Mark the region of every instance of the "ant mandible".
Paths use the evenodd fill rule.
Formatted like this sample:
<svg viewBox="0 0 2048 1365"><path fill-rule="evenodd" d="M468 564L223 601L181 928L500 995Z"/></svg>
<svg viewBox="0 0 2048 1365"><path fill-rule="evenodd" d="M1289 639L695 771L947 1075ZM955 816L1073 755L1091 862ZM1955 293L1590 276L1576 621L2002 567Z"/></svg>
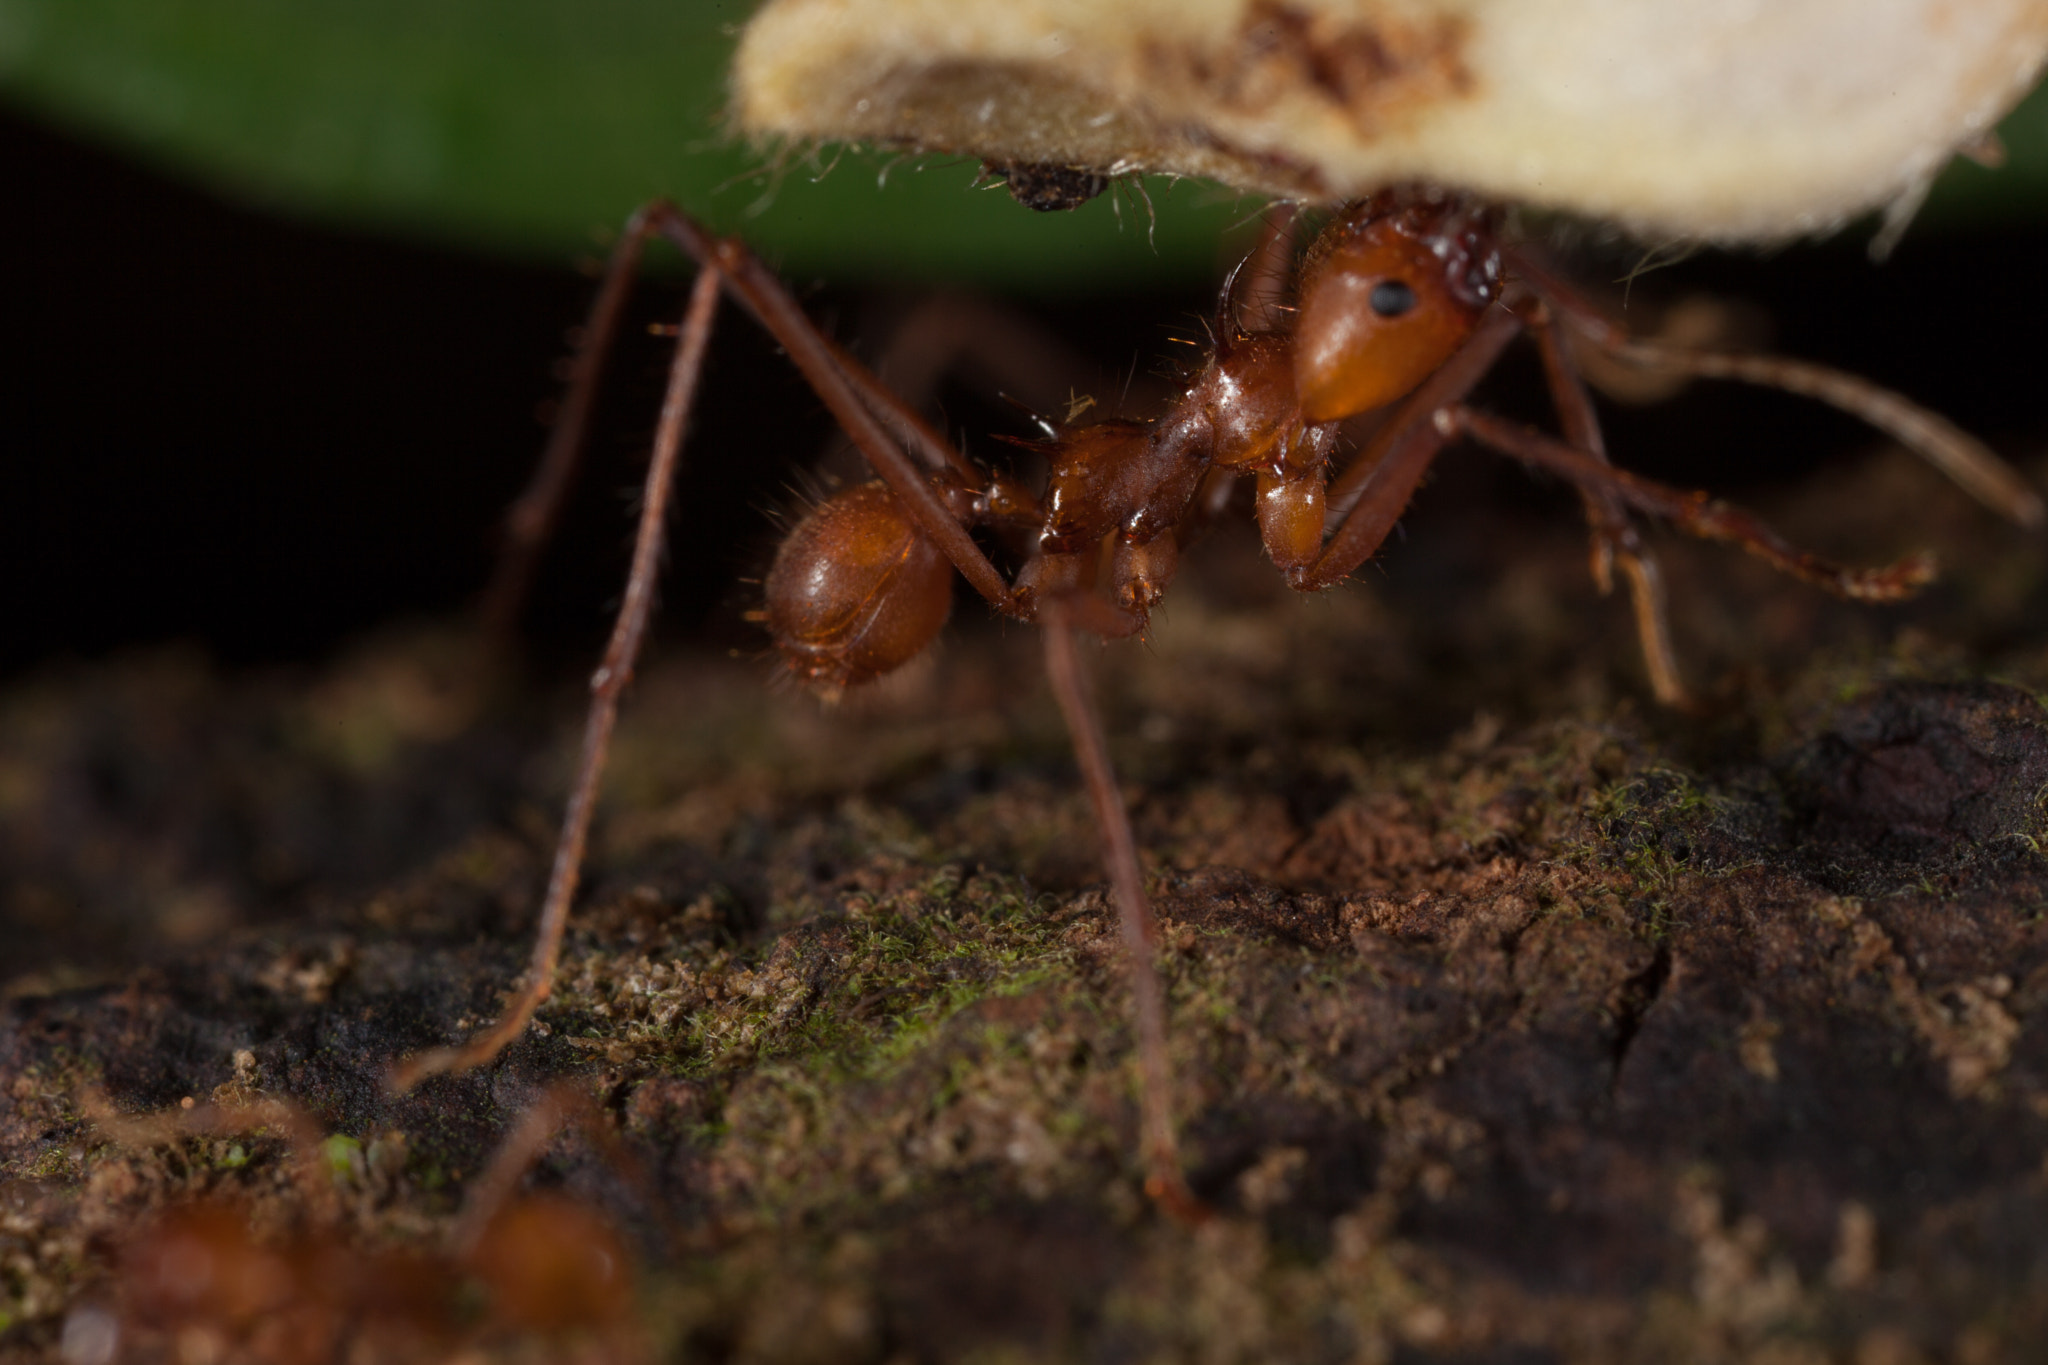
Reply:
<svg viewBox="0 0 2048 1365"><path fill-rule="evenodd" d="M1129 964L1137 1042L1142 1153L1148 1192L1176 1217L1201 1217L1177 1158L1155 925L1131 828L1074 638L1078 630L1114 638L1142 634L1189 541L1229 506L1233 485L1249 478L1264 551L1295 589L1313 592L1339 584L1382 545L1442 447L1461 436L1573 482L1583 497L1601 589L1618 567L1628 586L1654 692L1666 703L1683 702L1656 563L1630 518L1644 512L1697 537L1729 542L1818 587L1858 601L1895 601L1932 578L1925 555L1869 571L1843 568L1791 546L1742 510L1611 468L1572 341L1643 368L1768 384L1838 406L1903 441L1999 512L2027 526L2042 520L2041 500L1987 449L1942 419L1855 376L1784 358L1676 349L1632 338L1503 232L1498 211L1451 191L1402 186L1338 210L1300 261L1291 310L1273 299L1292 250L1292 211L1277 212L1251 272L1261 307L1242 306L1237 270L1223 288L1213 348L1163 415L1152 421L1038 422L1050 472L1042 495L967 458L810 321L775 275L738 241L718 238L670 204L654 203L633 217L608 266L557 426L532 485L510 514L508 546L486 608L500 622L514 613L569 481L600 370L645 242L659 234L698 262L654 447L629 583L594 687L586 734L527 975L499 1021L463 1045L410 1057L392 1075L396 1087L487 1062L521 1033L549 992L611 733L651 612L664 515L721 288L772 333L864 456L879 481L848 488L818 505L786 536L766 580L763 620L791 675L827 693L874 680L922 653L947 620L956 570L1001 614L1042 627L1048 673L1092 801ZM1519 332L1536 340L1564 440L1475 411L1463 401ZM1016 575L1007 579L973 539L982 528L1036 533ZM1357 453L1341 459L1339 423L1383 407L1392 412Z"/></svg>

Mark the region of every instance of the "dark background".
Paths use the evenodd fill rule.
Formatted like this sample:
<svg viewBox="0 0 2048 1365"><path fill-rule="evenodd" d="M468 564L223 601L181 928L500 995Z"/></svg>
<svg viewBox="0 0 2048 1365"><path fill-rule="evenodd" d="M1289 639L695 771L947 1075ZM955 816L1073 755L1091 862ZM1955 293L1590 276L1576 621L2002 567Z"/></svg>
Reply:
<svg viewBox="0 0 2048 1365"><path fill-rule="evenodd" d="M312 658L379 622L462 611L486 577L496 520L538 452L556 364L592 290L578 263L523 265L338 231L240 209L0 110L0 182L14 187L0 251L14 356L0 383L10 436L0 469L0 672L167 640L197 641L226 662ZM1763 256L1700 255L1639 282L1645 297L1698 288L1759 302L1773 321L1776 348L1843 366L1904 390L2015 455L2040 433L2040 319L2048 291L2035 230L1910 235L1889 262L1872 265L1859 234ZM774 536L763 510L789 501L790 466L811 459L827 431L816 404L751 325L726 312L673 531L664 630L702 626L737 639L738 578L761 571ZM1714 384L1652 409L1612 413L1610 440L1621 461L1653 475L1741 496L1868 450L1875 440L1851 422L1801 401ZM644 338L617 365L577 506L545 569L529 626L540 653L583 662L601 636L624 569L637 456L651 432L664 353ZM1089 357L1083 391L1154 360L1209 307L1210 283L1179 294L1018 302ZM1466 485L1460 496L1523 496L1521 474L1469 456L1446 468L1412 521L1455 512L1444 485ZM899 304L907 291L831 289L805 282L805 299L844 338ZM1615 278L1635 257L1614 244L1582 252L1587 278ZM948 401L955 427L986 431L1000 411L959 394ZM681 292L674 274L649 291L644 318L674 314ZM1524 407L1530 367L1502 379L1492 402Z"/></svg>

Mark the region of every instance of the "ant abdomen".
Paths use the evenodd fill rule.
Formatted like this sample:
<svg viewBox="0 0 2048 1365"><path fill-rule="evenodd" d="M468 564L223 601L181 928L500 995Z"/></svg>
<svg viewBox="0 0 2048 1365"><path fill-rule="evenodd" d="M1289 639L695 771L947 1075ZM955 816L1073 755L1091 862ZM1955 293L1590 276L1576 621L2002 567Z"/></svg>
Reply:
<svg viewBox="0 0 2048 1365"><path fill-rule="evenodd" d="M841 492L814 508L784 539L765 581L764 623L791 672L808 685L834 690L870 681L910 661L934 639L950 615L953 566L884 484L870 483Z"/></svg>

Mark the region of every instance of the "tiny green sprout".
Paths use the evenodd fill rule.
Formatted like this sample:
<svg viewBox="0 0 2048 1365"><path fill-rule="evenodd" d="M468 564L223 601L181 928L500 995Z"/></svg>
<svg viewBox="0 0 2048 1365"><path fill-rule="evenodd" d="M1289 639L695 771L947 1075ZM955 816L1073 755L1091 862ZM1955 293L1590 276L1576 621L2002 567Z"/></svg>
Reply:
<svg viewBox="0 0 2048 1365"><path fill-rule="evenodd" d="M365 1161L361 1142L344 1134L335 1134L325 1139L321 1144L321 1154L333 1179L339 1181L351 1178L364 1169Z"/></svg>
<svg viewBox="0 0 2048 1365"><path fill-rule="evenodd" d="M247 1164L249 1156L242 1144L234 1143L229 1146L219 1159L219 1165L227 1170L239 1169Z"/></svg>

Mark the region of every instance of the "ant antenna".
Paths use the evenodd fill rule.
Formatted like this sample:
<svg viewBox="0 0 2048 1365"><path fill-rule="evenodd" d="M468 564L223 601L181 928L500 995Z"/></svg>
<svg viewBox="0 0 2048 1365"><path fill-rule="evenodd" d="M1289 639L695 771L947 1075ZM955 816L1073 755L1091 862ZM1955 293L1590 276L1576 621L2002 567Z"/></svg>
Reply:
<svg viewBox="0 0 2048 1365"><path fill-rule="evenodd" d="M1699 251L1701 245L1696 241L1674 241L1645 249L1618 282L1623 288L1621 308L1626 311L1635 280L1654 271L1669 268L1683 262Z"/></svg>

